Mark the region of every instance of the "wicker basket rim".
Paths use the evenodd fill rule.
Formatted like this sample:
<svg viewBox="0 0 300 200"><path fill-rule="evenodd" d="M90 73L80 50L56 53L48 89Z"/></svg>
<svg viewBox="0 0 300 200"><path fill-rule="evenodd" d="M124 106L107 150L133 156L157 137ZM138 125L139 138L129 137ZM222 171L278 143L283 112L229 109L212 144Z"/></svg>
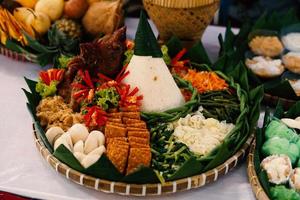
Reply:
<svg viewBox="0 0 300 200"><path fill-rule="evenodd" d="M250 151L248 155L247 164L247 172L249 181L256 198L256 199L261 200L270 200L260 183L259 179L255 170L254 163L254 153L256 145L256 140L254 139L250 147Z"/></svg>
<svg viewBox="0 0 300 200"><path fill-rule="evenodd" d="M39 151L42 155L45 160L58 172L69 179L78 184L100 191L107 193L114 193L123 195L142 196L150 196L174 193L181 191L191 190L190 189L202 187L208 183L215 181L221 176L226 174L238 164L245 156L247 152L254 137L252 133L240 150L236 152L233 156L229 158L222 164L215 168L201 174L185 178L179 179L175 181L170 181L163 184L158 183L144 184L133 184L121 182L117 182L96 178L79 172L71 168L65 164L61 162L50 153L43 143L39 138L33 125L35 143ZM86 183L88 182L92 183L92 185Z"/></svg>
<svg viewBox="0 0 300 200"><path fill-rule="evenodd" d="M220 0L142 0L145 2L160 6L170 8L193 8L200 7L212 4L218 2L219 4Z"/></svg>

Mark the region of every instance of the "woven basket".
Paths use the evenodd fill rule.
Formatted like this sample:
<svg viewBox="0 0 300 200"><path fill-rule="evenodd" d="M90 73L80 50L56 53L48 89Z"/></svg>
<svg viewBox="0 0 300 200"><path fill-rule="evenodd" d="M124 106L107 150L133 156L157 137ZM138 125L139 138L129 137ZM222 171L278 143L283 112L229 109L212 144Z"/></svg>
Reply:
<svg viewBox="0 0 300 200"><path fill-rule="evenodd" d="M256 143L256 141L254 140L250 148L250 152L249 153L247 162L248 166L247 165L247 170L249 181L251 185L253 191L255 195L256 199L261 200L270 200L266 193L265 194L264 190L261 185L258 177L255 170L254 163L254 154Z"/></svg>
<svg viewBox="0 0 300 200"><path fill-rule="evenodd" d="M198 42L201 38L203 33L212 20L216 11L219 9L220 0L143 0L144 7L156 26L159 31L159 39L162 41L167 41L174 35L175 35L184 41Z"/></svg>
<svg viewBox="0 0 300 200"><path fill-rule="evenodd" d="M296 103L296 101L294 100L287 99L276 96L271 96L273 95L267 94L265 92L264 96L264 99L263 100L264 104L274 107L276 106L279 100L282 102L284 109L288 109Z"/></svg>
<svg viewBox="0 0 300 200"><path fill-rule="evenodd" d="M26 56L25 54L19 53L16 52L6 48L2 46L0 46L0 54L4 55L5 56L14 59L12 60L27 62L34 62L34 58L29 57L31 56Z"/></svg>
<svg viewBox="0 0 300 200"><path fill-rule="evenodd" d="M106 180L99 179L88 175L83 174L69 167L61 162L50 153L38 137L34 126L33 126L35 142L37 148L43 157L56 171L72 181L83 186L107 193L114 193L122 195L143 196L153 196L158 195L169 194L201 187L207 184L215 181L221 176L226 174L238 164L245 156L248 152L251 143L253 139L253 135L250 136L247 141L239 151L225 162L221 165L213 169L199 175L181 179L163 184L130 184L119 182L114 182Z"/></svg>

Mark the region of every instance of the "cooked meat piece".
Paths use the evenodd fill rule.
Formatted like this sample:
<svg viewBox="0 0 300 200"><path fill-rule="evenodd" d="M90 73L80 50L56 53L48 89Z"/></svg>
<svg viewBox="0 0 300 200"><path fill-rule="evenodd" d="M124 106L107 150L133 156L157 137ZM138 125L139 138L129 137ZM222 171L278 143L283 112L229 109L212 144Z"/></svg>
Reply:
<svg viewBox="0 0 300 200"><path fill-rule="evenodd" d="M143 166L149 167L151 162L151 153L150 148L130 148L130 151L128 161L127 169L126 173L127 175L134 172L138 167ZM144 156L141 156L142 155Z"/></svg>
<svg viewBox="0 0 300 200"><path fill-rule="evenodd" d="M79 56L75 56L68 64L67 69L64 75L64 77L62 81L58 86L58 94L64 98L65 100L65 102L70 103L71 99L71 92L72 88L71 85L76 75L78 70L84 68L85 66L83 59Z"/></svg>
<svg viewBox="0 0 300 200"><path fill-rule="evenodd" d="M97 41L86 43L80 44L80 55L73 58L68 64L68 68L64 76L63 81L59 85L58 90L58 94L62 96L68 104L72 101L71 94L72 89L71 85L79 69L87 69L90 73L91 76L97 76L98 73L102 73L107 76L113 78L118 74L122 67L122 58L126 49L125 41L126 39L126 28L124 27L114 32L112 35L107 35ZM75 102L72 102L72 106L77 110L78 106Z"/></svg>
<svg viewBox="0 0 300 200"><path fill-rule="evenodd" d="M98 46L100 51L100 56L101 60L98 66L97 67L97 71L113 78L114 77L118 74L122 67L122 58L124 53L126 49L125 43L126 37L126 27L123 27L116 31L111 35L107 35L97 41Z"/></svg>

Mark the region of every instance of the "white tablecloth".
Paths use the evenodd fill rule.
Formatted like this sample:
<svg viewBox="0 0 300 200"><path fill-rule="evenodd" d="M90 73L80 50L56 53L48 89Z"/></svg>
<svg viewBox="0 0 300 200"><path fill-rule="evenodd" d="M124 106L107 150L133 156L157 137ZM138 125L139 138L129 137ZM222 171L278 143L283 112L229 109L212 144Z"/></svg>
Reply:
<svg viewBox="0 0 300 200"><path fill-rule="evenodd" d="M113 199L133 199L133 197L127 198L112 194L107 194L88 189L73 183L57 173L45 162L37 150L33 141L31 117L27 111L25 104L26 100L21 88L25 86L24 76L32 79L36 77L40 67L36 65L28 63L17 62L0 55L0 103L1 107L0 118L0 190L14 193L34 198L45 199L104 199L108 200ZM160 197L164 199L179 199L177 200L194 199L225 200L253 200L254 197L246 175L246 165L244 163L216 182L208 185L202 188L176 194ZM224 28L213 27L209 27L205 33L203 38L204 46L208 49L211 56L215 58L219 49L217 37L220 32L224 32ZM136 29L137 24L137 20L126 20L128 28L128 34L132 38ZM145 199L158 199L153 197Z"/></svg>

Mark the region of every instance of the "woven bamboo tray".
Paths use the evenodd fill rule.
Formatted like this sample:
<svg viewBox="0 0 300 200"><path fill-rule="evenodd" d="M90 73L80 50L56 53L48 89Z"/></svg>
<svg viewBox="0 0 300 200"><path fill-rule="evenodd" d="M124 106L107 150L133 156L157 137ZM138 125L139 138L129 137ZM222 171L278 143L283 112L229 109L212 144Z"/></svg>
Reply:
<svg viewBox="0 0 300 200"><path fill-rule="evenodd" d="M296 101L294 100L286 99L281 97L275 96L271 96L273 95L267 94L265 92L264 97L263 101L265 103L263 104L269 105L275 107L277 104L279 100L283 103L283 107L286 109L288 109L296 103Z"/></svg>
<svg viewBox="0 0 300 200"><path fill-rule="evenodd" d="M154 196L158 195L169 194L201 187L209 183L216 181L219 177L228 173L232 169L240 162L241 162L248 152L249 148L254 136L252 134L243 146L236 154L229 158L226 162L219 166L202 174L165 183L166 184L131 184L119 182L114 182L97 178L87 175L81 173L69 167L61 162L50 153L39 138L36 132L35 126L33 125L35 143L37 148L43 157L50 165L53 168L59 173L74 182L83 186L107 193L114 193L122 195L130 196Z"/></svg>
<svg viewBox="0 0 300 200"><path fill-rule="evenodd" d="M29 56L23 55L25 54L18 53L9 49L6 48L2 46L0 46L0 54L1 54L12 59L17 61L28 62L34 62L34 59Z"/></svg>
<svg viewBox="0 0 300 200"><path fill-rule="evenodd" d="M256 145L256 141L254 140L250 148L250 151L248 156L247 165L247 172L250 184L255 195L256 199L261 200L270 200L266 193L265 194L264 190L261 185L258 177L255 170L254 165L254 153Z"/></svg>
<svg viewBox="0 0 300 200"><path fill-rule="evenodd" d="M166 41L174 35L175 35L184 41L194 43L200 40L203 33L212 20L215 14L219 7L220 0L143 0L144 7L156 26L159 32L159 36L160 42Z"/></svg>

